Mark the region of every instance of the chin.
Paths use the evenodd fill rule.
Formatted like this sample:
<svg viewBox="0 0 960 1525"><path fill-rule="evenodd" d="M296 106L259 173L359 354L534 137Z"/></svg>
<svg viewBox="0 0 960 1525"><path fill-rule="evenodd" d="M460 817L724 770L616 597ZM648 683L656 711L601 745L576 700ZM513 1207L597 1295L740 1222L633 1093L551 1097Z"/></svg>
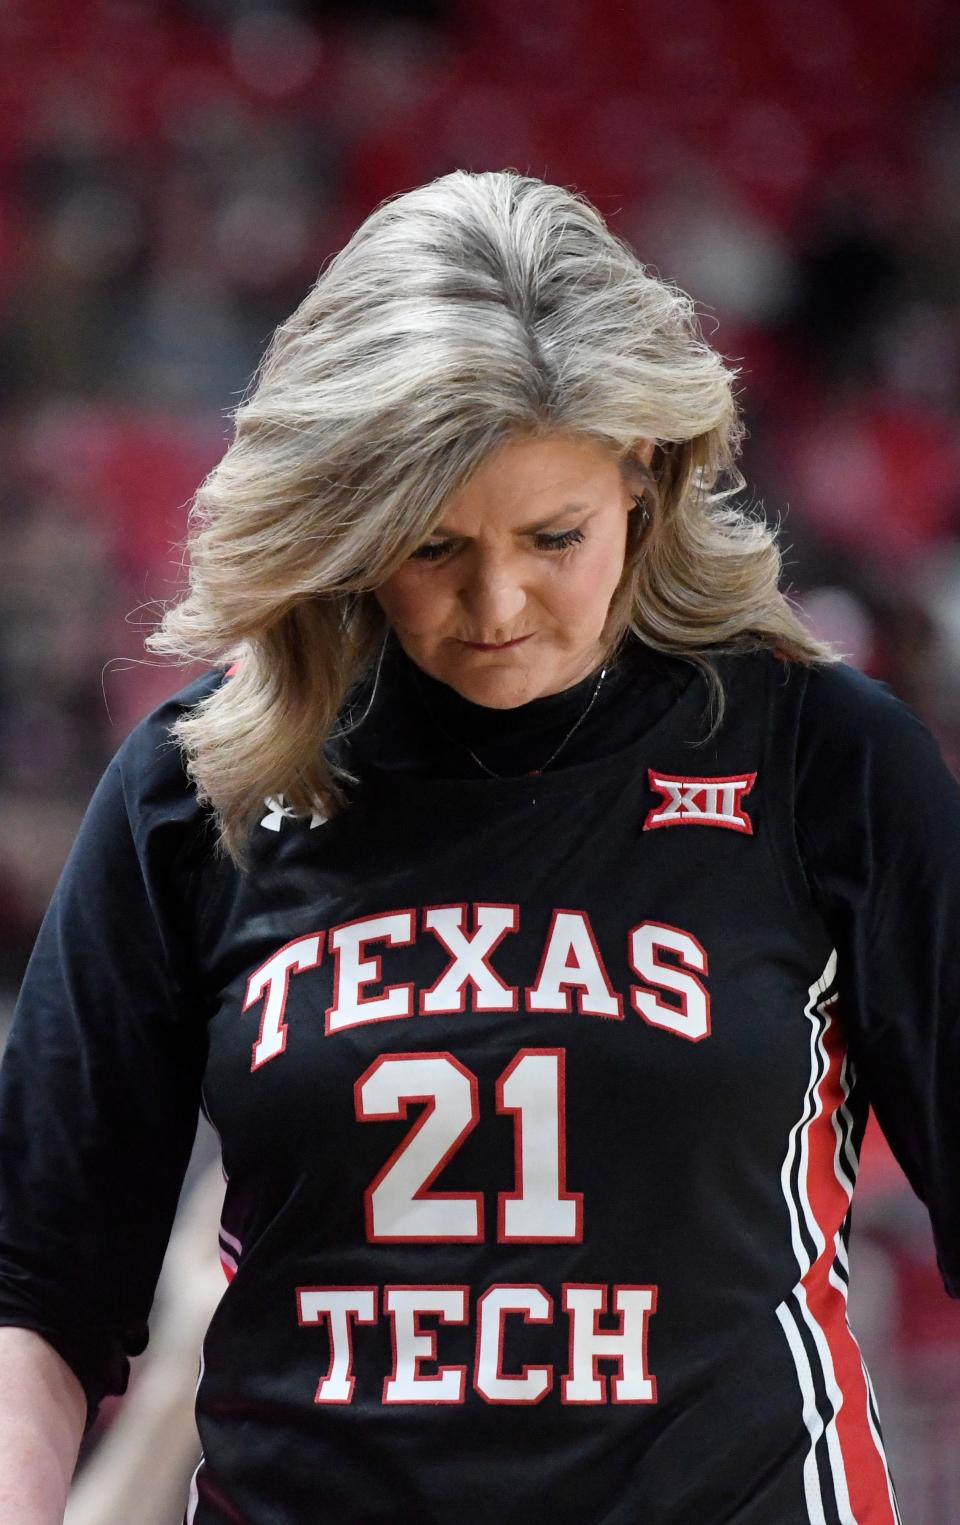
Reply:
<svg viewBox="0 0 960 1525"><path fill-rule="evenodd" d="M528 674L492 669L486 671L460 672L443 679L464 697L475 703L488 707L504 709L517 707L538 696L542 689L542 683L538 683Z"/></svg>

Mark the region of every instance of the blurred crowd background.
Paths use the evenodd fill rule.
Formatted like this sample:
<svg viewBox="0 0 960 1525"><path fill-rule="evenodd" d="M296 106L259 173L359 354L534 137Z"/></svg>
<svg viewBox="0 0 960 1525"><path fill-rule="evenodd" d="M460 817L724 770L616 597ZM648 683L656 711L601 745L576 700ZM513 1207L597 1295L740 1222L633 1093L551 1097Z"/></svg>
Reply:
<svg viewBox="0 0 960 1525"><path fill-rule="evenodd" d="M810 624L916 708L960 773L960 9L946 0L389 0L247 0L5 0L0 16L0 1013L8 1016L37 927L88 798L105 764L139 716L194 674L145 660L141 639L180 584L188 501L229 440L229 420L273 328L296 307L323 264L381 199L453 169L515 168L584 192L645 261L696 297L708 339L738 368L748 433L742 463L750 497L779 526L788 583ZM874 1131L869 1134L855 1213L851 1317L873 1375L906 1525L955 1525L960 1516L960 1312L939 1283L926 1216ZM93 1451L127 1399L106 1408L84 1456Z"/></svg>

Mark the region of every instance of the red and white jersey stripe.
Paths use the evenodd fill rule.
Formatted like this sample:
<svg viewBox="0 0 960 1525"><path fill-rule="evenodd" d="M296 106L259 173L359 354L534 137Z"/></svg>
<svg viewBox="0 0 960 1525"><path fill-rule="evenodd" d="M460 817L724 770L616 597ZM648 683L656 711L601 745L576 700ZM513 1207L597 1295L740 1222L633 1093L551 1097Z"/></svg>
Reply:
<svg viewBox="0 0 960 1525"><path fill-rule="evenodd" d="M805 1498L811 1525L827 1525L836 1518L844 1525L900 1525L900 1515L882 1440L870 1378L847 1319L848 1262L847 1257L848 1218L858 1165L847 1103L855 1077L841 1030L836 986L837 956L833 950L820 978L811 986L804 1014L810 1026L810 1076L799 1116L790 1132L781 1176L800 1279L776 1311L796 1368L810 1446L804 1465Z"/></svg>

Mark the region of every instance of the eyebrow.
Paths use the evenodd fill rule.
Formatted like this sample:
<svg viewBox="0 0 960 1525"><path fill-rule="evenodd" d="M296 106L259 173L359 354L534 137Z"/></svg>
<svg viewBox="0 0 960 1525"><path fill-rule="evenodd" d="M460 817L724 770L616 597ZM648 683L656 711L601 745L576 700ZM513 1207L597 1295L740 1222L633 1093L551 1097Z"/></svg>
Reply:
<svg viewBox="0 0 960 1525"><path fill-rule="evenodd" d="M518 528L514 533L521 534L533 534L548 528L571 513L588 512L591 506L585 504L569 503L547 518L532 524ZM435 535L443 535L449 538L467 539L471 538L460 535L441 526L437 526L431 533Z"/></svg>

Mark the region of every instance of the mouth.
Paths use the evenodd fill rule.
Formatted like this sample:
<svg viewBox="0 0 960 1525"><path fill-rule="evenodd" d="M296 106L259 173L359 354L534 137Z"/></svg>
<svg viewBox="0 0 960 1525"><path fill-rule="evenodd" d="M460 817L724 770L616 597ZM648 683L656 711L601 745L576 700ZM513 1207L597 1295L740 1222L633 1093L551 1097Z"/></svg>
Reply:
<svg viewBox="0 0 960 1525"><path fill-rule="evenodd" d="M530 634L502 643L490 643L467 641L461 643L471 649L483 651L495 651L504 650L518 645L531 638Z"/></svg>

